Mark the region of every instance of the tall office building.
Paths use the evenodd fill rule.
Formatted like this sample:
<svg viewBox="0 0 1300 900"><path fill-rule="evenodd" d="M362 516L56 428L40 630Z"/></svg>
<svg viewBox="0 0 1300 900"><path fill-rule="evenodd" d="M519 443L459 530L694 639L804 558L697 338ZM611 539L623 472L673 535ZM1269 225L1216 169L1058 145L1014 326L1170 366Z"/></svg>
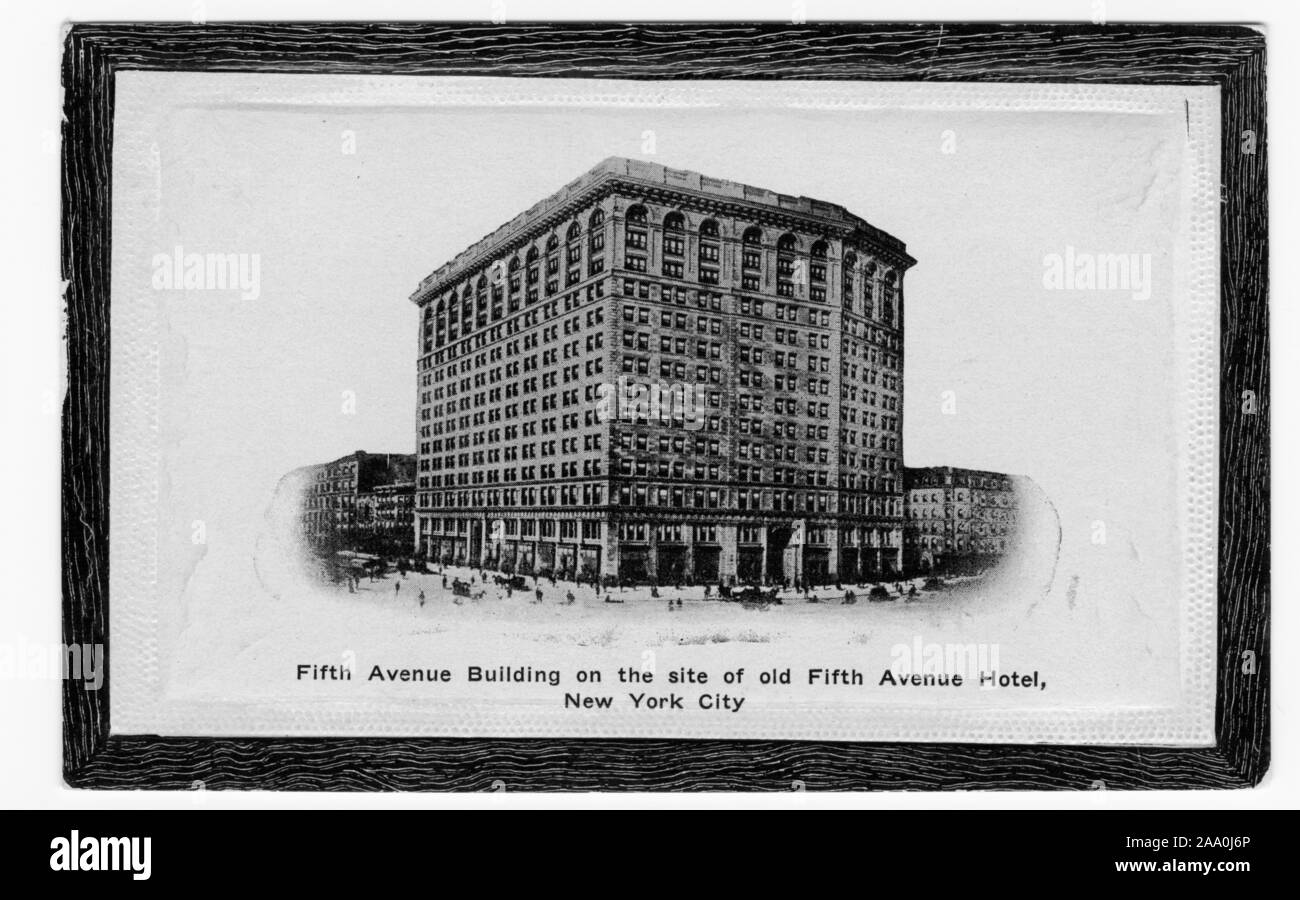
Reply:
<svg viewBox="0 0 1300 900"><path fill-rule="evenodd" d="M426 277L411 298L419 307L415 541L428 558L637 579L750 581L801 577L818 580L890 573L901 568L903 541L902 416L904 273L914 263L903 243L837 205L623 158L610 158L476 243Z"/></svg>

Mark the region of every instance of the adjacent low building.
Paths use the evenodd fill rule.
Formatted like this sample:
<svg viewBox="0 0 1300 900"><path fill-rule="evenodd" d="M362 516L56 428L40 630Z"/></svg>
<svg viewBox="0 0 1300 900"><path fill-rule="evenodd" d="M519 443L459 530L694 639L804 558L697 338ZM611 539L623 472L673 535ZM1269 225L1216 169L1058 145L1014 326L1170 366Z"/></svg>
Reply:
<svg viewBox="0 0 1300 900"><path fill-rule="evenodd" d="M408 479L397 482L376 485L371 490L357 494L357 529L373 541L375 548L410 555L414 552L414 480Z"/></svg>
<svg viewBox="0 0 1300 900"><path fill-rule="evenodd" d="M411 454L371 453L360 450L330 462L304 467L298 471L303 492L301 514L302 532L310 544L317 549L347 550L410 554L413 549L413 522L415 457Z"/></svg>
<svg viewBox="0 0 1300 900"><path fill-rule="evenodd" d="M1003 473L946 466L904 469L905 500L904 557L908 571L960 574L977 572L994 566L1014 547L1017 529L1018 479Z"/></svg>

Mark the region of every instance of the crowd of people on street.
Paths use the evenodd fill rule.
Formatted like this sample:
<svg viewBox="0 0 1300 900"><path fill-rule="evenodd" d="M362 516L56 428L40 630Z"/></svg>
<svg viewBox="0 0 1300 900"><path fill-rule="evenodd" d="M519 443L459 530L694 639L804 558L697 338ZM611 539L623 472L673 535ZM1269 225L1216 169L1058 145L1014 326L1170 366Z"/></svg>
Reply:
<svg viewBox="0 0 1300 900"><path fill-rule="evenodd" d="M800 576L770 582L764 587L726 582L689 584L678 578L671 587L620 578L575 575L564 571L558 577L551 571L530 575L422 563L400 558L390 563L383 560L368 561L335 575L335 583L346 582L350 594L358 592L365 577L371 583L382 581L393 574L393 599L400 602L403 584L411 573L433 575L455 605L492 596L512 600L517 590L530 592L530 604L544 604L548 598L543 586L556 591L562 584L569 583L558 603L572 607L577 601L576 591L588 586L595 599L608 603L624 603L630 590L635 594L648 587L650 600L664 600L665 591L674 594L665 599L670 612L681 608L684 600L739 602L749 605L779 604L801 597L806 602L856 604L862 591L869 602L919 599L918 580L923 580L925 591L941 589L945 584L938 578L897 580L890 582L859 582L846 587L840 582L816 585ZM422 583L416 589L415 603L422 609L430 600Z"/></svg>

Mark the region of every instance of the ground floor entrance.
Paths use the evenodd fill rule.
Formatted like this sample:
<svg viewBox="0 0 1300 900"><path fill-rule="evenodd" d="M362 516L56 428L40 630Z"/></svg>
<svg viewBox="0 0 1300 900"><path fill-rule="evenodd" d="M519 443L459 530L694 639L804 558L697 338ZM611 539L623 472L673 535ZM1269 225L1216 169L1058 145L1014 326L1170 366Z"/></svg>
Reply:
<svg viewBox="0 0 1300 900"><path fill-rule="evenodd" d="M652 514L645 518L548 518L539 515L418 520L421 556L432 562L585 580L597 577L629 583L688 584L826 584L886 580L897 577L903 569L901 523L806 519L762 520L730 524L700 520L671 520Z"/></svg>

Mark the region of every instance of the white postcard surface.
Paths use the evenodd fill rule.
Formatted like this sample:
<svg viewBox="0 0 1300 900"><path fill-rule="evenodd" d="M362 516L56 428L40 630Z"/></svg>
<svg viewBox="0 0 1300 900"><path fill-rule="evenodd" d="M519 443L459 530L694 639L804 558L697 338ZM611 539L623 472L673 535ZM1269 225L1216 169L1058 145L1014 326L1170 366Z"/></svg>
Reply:
<svg viewBox="0 0 1300 900"><path fill-rule="evenodd" d="M113 640L111 719L115 734L653 737L1209 746L1213 743L1217 498L1219 98L1215 88L1159 86L682 82L119 72L116 76L112 194L110 617Z"/></svg>

